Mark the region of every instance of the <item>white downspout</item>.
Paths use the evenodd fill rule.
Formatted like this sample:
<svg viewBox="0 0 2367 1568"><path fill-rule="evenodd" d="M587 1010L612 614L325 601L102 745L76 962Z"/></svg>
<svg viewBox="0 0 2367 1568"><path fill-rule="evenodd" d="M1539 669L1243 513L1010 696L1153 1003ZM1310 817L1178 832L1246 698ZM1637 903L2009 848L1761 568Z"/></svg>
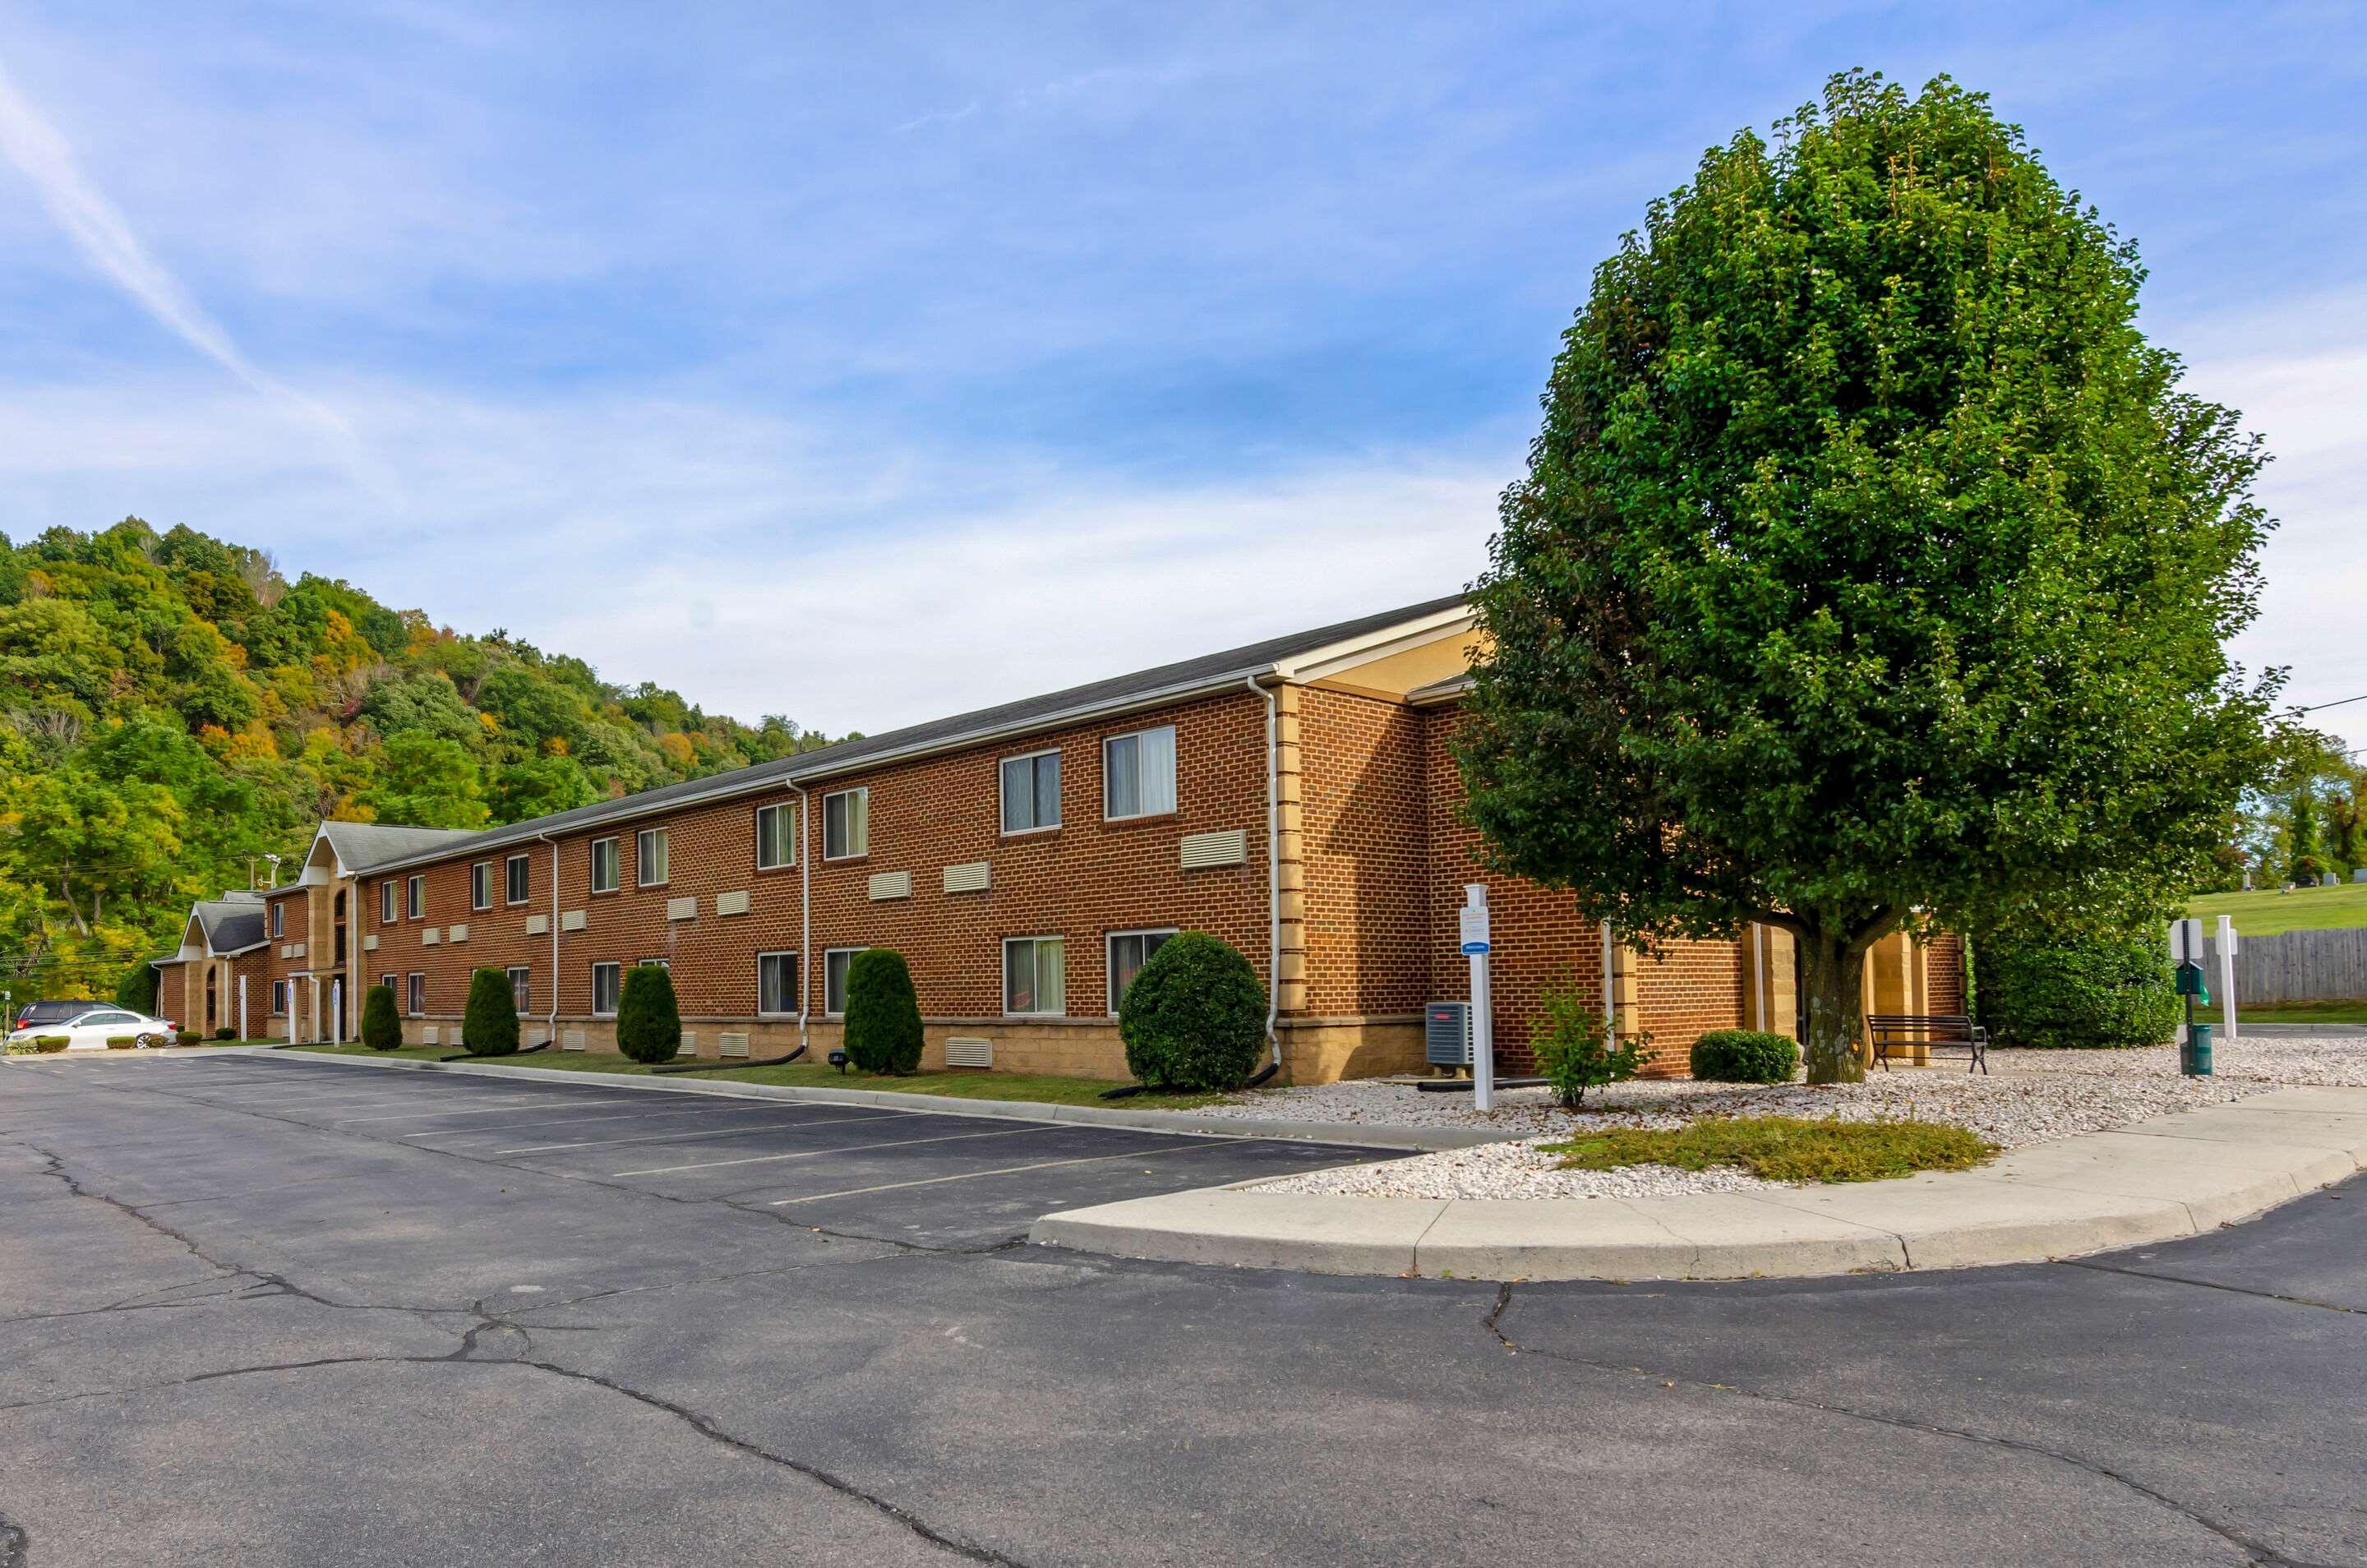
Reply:
<svg viewBox="0 0 2367 1568"><path fill-rule="evenodd" d="M1269 1004L1265 1026L1273 1063L1278 1069L1283 1060L1277 1028L1282 946L1279 894L1277 695L1252 675L1244 678L1249 689L1260 696L1265 705L1266 829L1268 869L1269 948Z"/></svg>
<svg viewBox="0 0 2367 1568"><path fill-rule="evenodd" d="M810 859L807 839L807 792L792 781L787 786L798 795L798 836L797 850L800 877L800 935L798 1021L799 1049L804 1050L808 1043L809 981L811 971L810 876Z"/></svg>
<svg viewBox="0 0 2367 1568"><path fill-rule="evenodd" d="M1616 972L1614 941L1609 922L1606 919L1601 921L1604 1033L1606 1043L1615 1044L1617 1037L1617 1022L1615 992Z"/></svg>
<svg viewBox="0 0 2367 1568"><path fill-rule="evenodd" d="M536 835L551 848L551 903L549 922L552 953L552 973L547 1030L547 1048L554 1050L561 1049L558 1029L559 1001L561 986L560 957L561 916L560 906L560 859L558 843L546 832Z"/></svg>

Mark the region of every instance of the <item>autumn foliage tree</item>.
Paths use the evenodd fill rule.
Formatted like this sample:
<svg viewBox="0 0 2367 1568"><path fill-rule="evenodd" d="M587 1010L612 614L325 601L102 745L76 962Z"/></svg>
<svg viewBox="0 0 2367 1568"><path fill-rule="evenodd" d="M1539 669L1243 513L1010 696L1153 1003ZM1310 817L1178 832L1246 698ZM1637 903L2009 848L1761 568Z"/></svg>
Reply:
<svg viewBox="0 0 2367 1568"><path fill-rule="evenodd" d="M1871 74L1847 73L1764 140L1748 131L1704 155L1693 184L1649 207L1644 227L1603 265L1554 367L1527 475L1509 489L1476 604L1488 645L1458 746L1471 811L1497 866L1572 890L1580 908L1645 945L1768 922L1797 939L1811 1081L1853 1080L1865 1069L1859 986L1867 948L1900 927L1933 922L1973 931L2033 915L2103 923L2161 909L2203 878L2238 795L2268 765L2261 728L2274 681L2246 682L2224 643L2254 616L2265 518L2250 493L2264 455L2231 412L2182 390L2180 361L2138 333L2135 251L2053 177L1983 98L1942 78L1914 96Z"/></svg>

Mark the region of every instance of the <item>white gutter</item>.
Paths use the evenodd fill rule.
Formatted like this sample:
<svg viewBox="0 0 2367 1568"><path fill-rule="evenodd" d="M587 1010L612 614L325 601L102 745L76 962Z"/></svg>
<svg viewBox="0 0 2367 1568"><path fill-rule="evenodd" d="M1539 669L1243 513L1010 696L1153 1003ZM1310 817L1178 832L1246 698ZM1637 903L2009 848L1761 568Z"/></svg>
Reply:
<svg viewBox="0 0 2367 1568"><path fill-rule="evenodd" d="M1266 793L1266 834L1268 855L1269 957L1269 1003L1265 1025L1273 1064L1279 1068L1282 1059L1277 1026L1282 946L1279 899L1277 695L1252 674L1243 678L1250 690L1261 697L1265 706Z"/></svg>
<svg viewBox="0 0 2367 1568"><path fill-rule="evenodd" d="M798 839L797 848L800 878L800 912L801 927L799 958L798 1023L800 1051L808 1045L808 996L811 957L810 934L810 858L807 838L807 793L802 785L792 782L787 785L798 796Z"/></svg>

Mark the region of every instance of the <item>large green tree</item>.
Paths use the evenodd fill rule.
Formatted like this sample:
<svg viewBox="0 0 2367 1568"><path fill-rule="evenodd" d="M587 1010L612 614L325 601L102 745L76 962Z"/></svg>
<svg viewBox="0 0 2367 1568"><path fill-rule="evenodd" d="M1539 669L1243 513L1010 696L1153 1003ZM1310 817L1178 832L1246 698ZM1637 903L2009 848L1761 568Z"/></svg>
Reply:
<svg viewBox="0 0 2367 1568"><path fill-rule="evenodd" d="M1459 750L1474 818L1498 866L1570 889L1583 909L1646 945L1768 921L1797 938L1812 1081L1854 1080L1865 1070L1859 987L1866 949L1902 926L1933 921L1972 931L2031 914L2100 923L2160 908L2203 879L2239 794L2268 766L2262 728L2274 680L2248 683L2223 646L2254 615L2264 518L2250 491L2264 454L2230 412L2182 391L2180 361L2139 334L2135 251L2054 179L1983 98L1942 78L1913 96L1873 74L1848 73L1764 140L1748 130L1704 156L1693 184L1650 205L1644 228L1602 265L1554 367L1527 477L1509 488L1477 604L1491 655L1480 664Z"/></svg>

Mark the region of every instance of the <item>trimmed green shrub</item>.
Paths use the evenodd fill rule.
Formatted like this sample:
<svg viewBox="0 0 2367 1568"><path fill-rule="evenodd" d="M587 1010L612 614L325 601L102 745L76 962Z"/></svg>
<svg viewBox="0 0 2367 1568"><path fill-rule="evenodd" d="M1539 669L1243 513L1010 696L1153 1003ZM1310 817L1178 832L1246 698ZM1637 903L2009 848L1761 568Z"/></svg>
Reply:
<svg viewBox="0 0 2367 1568"><path fill-rule="evenodd" d="M43 1035L35 1038L34 1043L40 1054L58 1054L68 1050L71 1044L71 1037L64 1035Z"/></svg>
<svg viewBox="0 0 2367 1568"><path fill-rule="evenodd" d="M493 1056L515 1054L520 1044L515 994L505 972L492 968L478 968L473 971L464 1010L461 1044L472 1055Z"/></svg>
<svg viewBox="0 0 2367 1568"><path fill-rule="evenodd" d="M370 1049L382 1052L398 1049L402 1043L402 1025L392 987L379 985L368 987L363 1007L360 1029L361 1043Z"/></svg>
<svg viewBox="0 0 2367 1568"><path fill-rule="evenodd" d="M679 1048L682 1032L677 1002L669 970L664 965L644 964L632 967L624 975L617 1022L618 1050L636 1062L654 1065L674 1059ZM503 985L504 1007L513 1007L505 978ZM511 1019L515 1049L515 1013Z"/></svg>
<svg viewBox="0 0 2367 1568"><path fill-rule="evenodd" d="M907 962L900 952L875 947L857 953L849 962L843 1044L851 1064L866 1072L900 1076L911 1074L920 1062L924 1036L916 995Z"/></svg>
<svg viewBox="0 0 2367 1568"><path fill-rule="evenodd" d="M37 1054L40 1051L40 1047L36 1040L30 1039L20 1040L9 1039L5 1043L5 1055L27 1055Z"/></svg>
<svg viewBox="0 0 2367 1568"><path fill-rule="evenodd" d="M214 1040L224 1042L234 1040L237 1036L236 1031L233 1027L224 1026L217 1029L214 1033Z"/></svg>
<svg viewBox="0 0 2367 1568"><path fill-rule="evenodd" d="M1575 986L1546 988L1541 998L1546 1022L1532 1036L1531 1046L1540 1070L1563 1109L1580 1109L1586 1089L1634 1078L1641 1072L1649 1035L1634 1035L1624 1043L1607 1035L1602 1019L1584 1004Z"/></svg>
<svg viewBox="0 0 2367 1568"><path fill-rule="evenodd" d="M154 1014L158 997L159 984L157 971L144 959L129 969L116 988L113 998L116 1007L148 1017Z"/></svg>
<svg viewBox="0 0 2367 1568"><path fill-rule="evenodd" d="M1979 1017L1997 1045L2065 1049L2154 1046L2169 1042L2182 1015L2165 941L2155 931L2101 934L2056 931L1992 933L1980 939Z"/></svg>
<svg viewBox="0 0 2367 1568"><path fill-rule="evenodd" d="M1691 1048L1690 1066L1693 1077L1705 1081L1752 1084L1788 1084L1798 1065L1798 1049L1794 1040L1777 1033L1743 1030L1720 1030L1703 1034Z"/></svg>
<svg viewBox="0 0 2367 1568"><path fill-rule="evenodd" d="M1150 1089L1188 1092L1222 1091L1237 1088L1253 1068L1265 1044L1266 994L1248 959L1218 938L1201 932L1182 932L1161 944L1127 988L1120 1010L1120 1028L1130 1072Z"/></svg>
<svg viewBox="0 0 2367 1568"><path fill-rule="evenodd" d="M138 1044L138 1037L130 1035L115 1035L107 1037L105 1043L107 1048L110 1050L133 1050Z"/></svg>

